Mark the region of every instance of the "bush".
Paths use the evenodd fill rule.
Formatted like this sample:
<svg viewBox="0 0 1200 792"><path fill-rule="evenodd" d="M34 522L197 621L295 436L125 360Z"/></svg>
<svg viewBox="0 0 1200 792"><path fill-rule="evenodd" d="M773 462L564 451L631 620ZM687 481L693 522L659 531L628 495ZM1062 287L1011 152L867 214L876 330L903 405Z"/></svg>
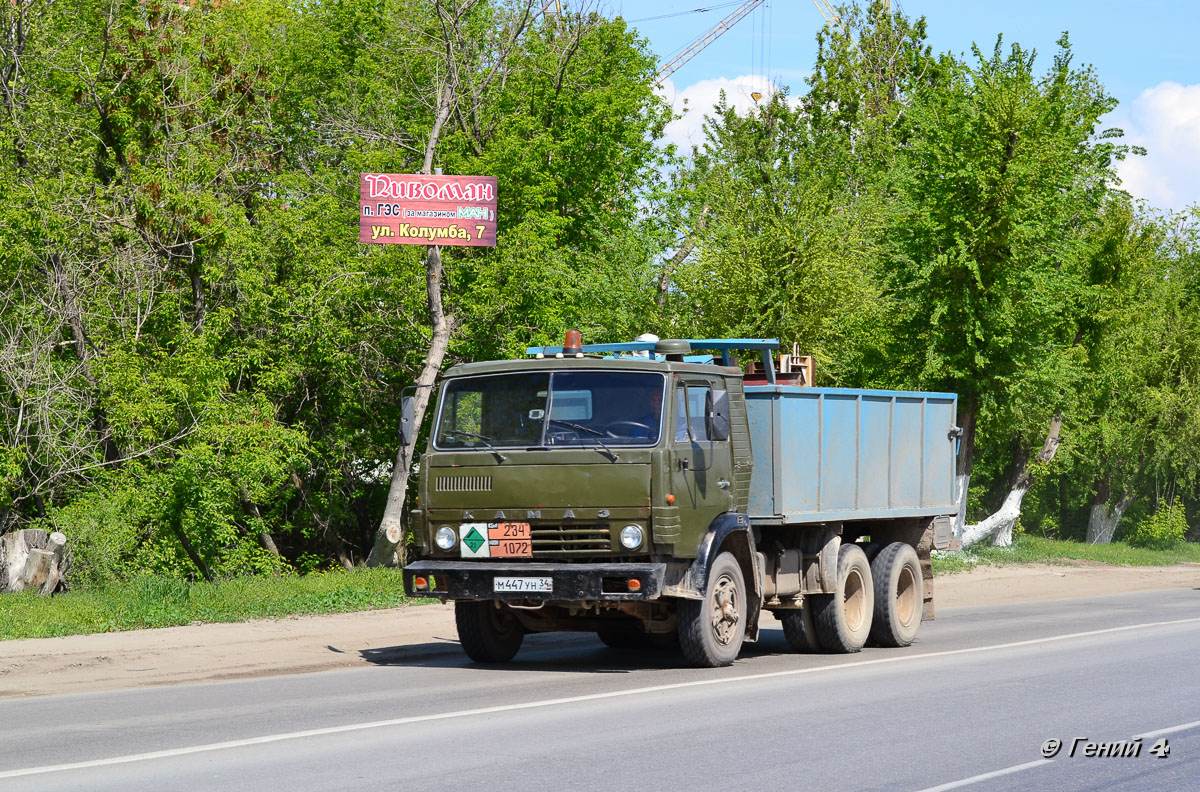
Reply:
<svg viewBox="0 0 1200 792"><path fill-rule="evenodd" d="M52 510L49 518L33 525L49 531L60 530L67 538L72 561L67 577L70 584L88 587L125 579L131 573L130 560L144 537L143 526L147 519L147 498L131 483L111 487L101 485L66 506Z"/></svg>
<svg viewBox="0 0 1200 792"><path fill-rule="evenodd" d="M1126 542L1133 546L1157 549L1168 549L1183 543L1188 529L1184 508L1177 497L1170 505L1164 505L1161 501L1153 514L1135 524L1124 537Z"/></svg>

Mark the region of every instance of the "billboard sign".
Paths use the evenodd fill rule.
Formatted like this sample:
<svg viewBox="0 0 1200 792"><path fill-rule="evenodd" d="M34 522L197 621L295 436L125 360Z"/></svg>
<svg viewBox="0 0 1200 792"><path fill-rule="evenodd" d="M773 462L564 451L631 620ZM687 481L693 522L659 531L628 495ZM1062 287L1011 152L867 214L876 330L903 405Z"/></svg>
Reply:
<svg viewBox="0 0 1200 792"><path fill-rule="evenodd" d="M360 243L477 246L496 246L497 179L489 176L425 175L405 175L364 173L360 177Z"/></svg>

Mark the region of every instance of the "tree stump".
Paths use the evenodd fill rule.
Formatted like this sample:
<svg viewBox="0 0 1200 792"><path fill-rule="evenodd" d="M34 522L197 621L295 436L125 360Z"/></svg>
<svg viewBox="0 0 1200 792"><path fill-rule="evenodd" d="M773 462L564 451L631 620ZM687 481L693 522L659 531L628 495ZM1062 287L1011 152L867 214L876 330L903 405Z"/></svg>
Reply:
<svg viewBox="0 0 1200 792"><path fill-rule="evenodd" d="M59 532L48 533L37 529L25 529L0 536L0 593L34 589L43 596L67 590L66 573L70 565L70 557L66 547L66 536Z"/></svg>

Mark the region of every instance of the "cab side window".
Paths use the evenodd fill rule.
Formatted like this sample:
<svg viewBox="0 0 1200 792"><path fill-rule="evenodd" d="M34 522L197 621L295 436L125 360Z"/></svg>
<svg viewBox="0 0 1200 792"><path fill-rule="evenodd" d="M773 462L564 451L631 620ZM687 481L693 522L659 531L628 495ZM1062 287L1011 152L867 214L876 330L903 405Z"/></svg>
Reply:
<svg viewBox="0 0 1200 792"><path fill-rule="evenodd" d="M695 442L708 442L710 439L708 435L705 413L711 387L706 385L682 384L676 390L676 413L675 440L683 443L689 440L688 428L690 424L690 439Z"/></svg>

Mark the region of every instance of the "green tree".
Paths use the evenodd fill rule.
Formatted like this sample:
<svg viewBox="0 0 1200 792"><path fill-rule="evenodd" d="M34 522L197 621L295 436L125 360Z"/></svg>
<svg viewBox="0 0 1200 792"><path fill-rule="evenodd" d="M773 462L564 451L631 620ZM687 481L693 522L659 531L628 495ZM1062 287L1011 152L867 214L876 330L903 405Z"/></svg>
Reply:
<svg viewBox="0 0 1200 792"><path fill-rule="evenodd" d="M889 288L898 306L893 359L924 386L960 394L959 422L964 431L957 472L969 481L979 442L993 449L991 477L1008 479L1011 488L1002 510L973 533L996 533L1001 543L1009 540L1029 478L1029 443L1045 437L1039 457L1044 464L1054 457L1064 414L1072 404L1081 376L1080 322L1086 308L1087 280L1082 268L1086 240L1114 180L1111 164L1125 151L1097 131L1097 119L1114 106L1089 68L1073 69L1069 44L1064 34L1049 72L1039 78L1034 71L1035 54L1014 45L1006 56L999 41L990 57L975 50L974 66L943 56L938 67L946 79L915 92L910 137L897 164L895 187L900 207L889 233L894 248L888 262ZM1008 447L1008 464L996 462Z"/></svg>

